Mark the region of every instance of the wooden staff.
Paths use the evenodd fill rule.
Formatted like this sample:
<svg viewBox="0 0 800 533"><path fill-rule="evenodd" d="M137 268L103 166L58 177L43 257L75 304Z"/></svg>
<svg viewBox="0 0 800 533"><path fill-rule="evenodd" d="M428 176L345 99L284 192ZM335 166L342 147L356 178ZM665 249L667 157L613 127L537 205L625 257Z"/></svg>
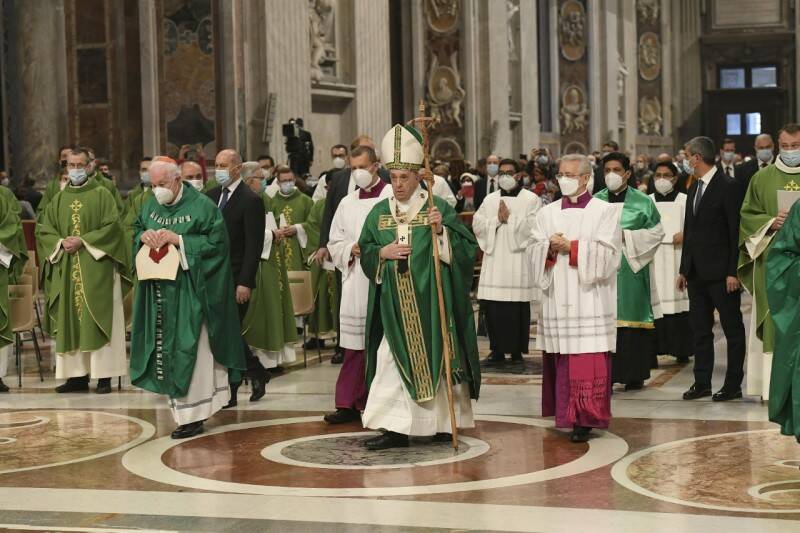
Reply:
<svg viewBox="0 0 800 533"><path fill-rule="evenodd" d="M455 417L454 398L452 379L452 351L451 347L444 302L440 262L440 254L438 236L432 231L432 241L435 276L438 299L438 304L442 341L442 357L444 361L446 377L448 402L451 425L452 445L454 450L458 451L458 430ZM410 122L417 124L423 138L423 158L424 167L423 178L428 185L428 204L429 210L434 208L433 195L434 178L430 168L429 151L429 139L427 123L436 120L431 117L425 117L425 102L420 99L419 108L419 116Z"/></svg>

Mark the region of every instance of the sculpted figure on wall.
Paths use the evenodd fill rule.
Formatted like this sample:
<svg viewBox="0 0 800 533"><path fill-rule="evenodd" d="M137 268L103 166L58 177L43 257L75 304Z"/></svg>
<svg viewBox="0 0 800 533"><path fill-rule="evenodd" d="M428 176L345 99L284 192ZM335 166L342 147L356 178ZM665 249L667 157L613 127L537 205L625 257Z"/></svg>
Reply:
<svg viewBox="0 0 800 533"><path fill-rule="evenodd" d="M662 107L658 98L653 96L645 96L640 99L639 106L639 129L641 134L660 135L662 130Z"/></svg>
<svg viewBox="0 0 800 533"><path fill-rule="evenodd" d="M335 0L308 0L310 50L311 48L311 78L312 82L318 82L326 78L336 78L336 73L335 69L336 61L335 30Z"/></svg>
<svg viewBox="0 0 800 533"><path fill-rule="evenodd" d="M640 24L656 24L658 20L660 8L659 3L660 0L637 0L637 11Z"/></svg>
<svg viewBox="0 0 800 533"><path fill-rule="evenodd" d="M642 78L647 81L651 81L655 79L659 76L661 67L661 44L658 35L652 32L647 32L642 34L639 40L639 71Z"/></svg>
<svg viewBox="0 0 800 533"><path fill-rule="evenodd" d="M562 134L568 134L587 130L589 111L585 91L580 87L576 85L570 85L563 91L560 114Z"/></svg>
<svg viewBox="0 0 800 533"><path fill-rule="evenodd" d="M426 16L429 28L435 32L440 33L448 33L456 28L459 20L460 0L425 0L425 7Z"/></svg>
<svg viewBox="0 0 800 533"><path fill-rule="evenodd" d="M575 0L569 0L562 5L559 20L559 41L562 54L565 59L572 61L576 61L584 55L586 47L586 15L583 4Z"/></svg>
<svg viewBox="0 0 800 533"><path fill-rule="evenodd" d="M462 128L461 111L465 93L461 85L460 75L457 69L457 53L453 52L450 59L450 66L440 65L437 56L433 53L428 81L428 91L431 102L431 114L440 123L453 123Z"/></svg>

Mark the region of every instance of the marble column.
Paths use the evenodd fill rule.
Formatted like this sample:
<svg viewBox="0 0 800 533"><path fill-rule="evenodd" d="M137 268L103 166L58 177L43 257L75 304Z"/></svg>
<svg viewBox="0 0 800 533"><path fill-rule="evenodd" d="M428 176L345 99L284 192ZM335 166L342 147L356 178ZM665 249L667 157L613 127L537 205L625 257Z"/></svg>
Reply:
<svg viewBox="0 0 800 533"><path fill-rule="evenodd" d="M286 162L287 158L280 126L290 118L302 117L305 119L311 115L311 99L309 21L307 1L264 0L266 16L266 62L261 66L267 74L267 90L277 95L275 120L269 139L269 149L276 162Z"/></svg>
<svg viewBox="0 0 800 533"><path fill-rule="evenodd" d="M507 15L504 3L487 2L485 6L485 32L482 45L486 47L487 60L483 70L483 79L482 86L484 94L484 109L488 112L483 124L486 131L494 131L494 146L489 148L501 157L513 157L512 153L509 108L509 53L507 39Z"/></svg>
<svg viewBox="0 0 800 533"><path fill-rule="evenodd" d="M604 118L604 103L606 99L606 93L604 81L605 69L603 68L601 51L603 47L596 45L603 42L608 37L602 27L603 13L602 3L598 0L587 0L587 17L588 37L587 41L588 69L589 127L589 144L586 148L590 151L600 147L606 135L606 126Z"/></svg>
<svg viewBox="0 0 800 533"><path fill-rule="evenodd" d="M673 129L672 114L672 103L675 97L673 91L673 82L674 76L672 56L673 50L672 42L673 36L670 30L672 26L672 13L669 8L670 2L667 0L661 0L661 25L662 47L662 134L663 139L675 145L672 136Z"/></svg>
<svg viewBox="0 0 800 533"><path fill-rule="evenodd" d="M462 0L462 36L461 51L463 59L462 80L465 92L464 109L464 129L465 135L464 158L473 162L484 156L480 142L480 104L479 93L480 51L480 7L477 0Z"/></svg>
<svg viewBox="0 0 800 533"><path fill-rule="evenodd" d="M355 62L354 66L356 91L354 102L357 134L368 134L379 143L382 137L391 126L391 113L392 107L391 92L389 34L389 9L388 0L354 0L354 18L356 31L354 44Z"/></svg>
<svg viewBox="0 0 800 533"><path fill-rule="evenodd" d="M158 31L159 25L156 8L156 0L140 0L139 7L141 84L142 94L142 126L143 154L158 154L162 152L162 133L159 96L159 52Z"/></svg>
<svg viewBox="0 0 800 533"><path fill-rule="evenodd" d="M673 95L673 133L675 146L679 146L692 137L700 134L702 126L702 107L703 85L700 45L701 27L700 4L694 0L679 0L672 2L672 28L674 48L673 67L680 75L676 77Z"/></svg>
<svg viewBox="0 0 800 533"><path fill-rule="evenodd" d="M539 114L539 95L538 32L537 0L520 0L520 10L519 14L520 26L520 62L521 74L520 78L521 92L521 105L522 151L526 153L532 148L540 146L540 136L541 122Z"/></svg>
<svg viewBox="0 0 800 533"><path fill-rule="evenodd" d="M66 53L63 0L30 0L23 2L3 2L3 24L7 46L4 59L6 118L10 178L16 183L28 176L38 181L41 186L54 174L60 145L68 143Z"/></svg>
<svg viewBox="0 0 800 533"><path fill-rule="evenodd" d="M617 85L617 76L619 69L619 32L620 6L618 0L606 0L602 23L604 38L600 59L603 66L601 80L603 93L600 99L600 112L599 119L601 124L600 133L600 142L593 146L599 147L601 143L611 139L619 142L619 113L620 101Z"/></svg>
<svg viewBox="0 0 800 533"><path fill-rule="evenodd" d="M628 72L624 85L624 96L623 100L624 112L624 123L620 125L624 133L619 140L622 150L634 152L636 148L636 144L638 133L638 56L636 0L620 0L622 32L622 38L621 55Z"/></svg>

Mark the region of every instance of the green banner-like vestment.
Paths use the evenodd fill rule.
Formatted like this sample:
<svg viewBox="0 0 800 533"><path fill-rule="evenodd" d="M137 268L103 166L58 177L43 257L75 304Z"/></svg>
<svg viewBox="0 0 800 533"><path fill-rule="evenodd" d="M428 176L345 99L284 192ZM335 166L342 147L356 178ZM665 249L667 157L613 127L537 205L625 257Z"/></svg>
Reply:
<svg viewBox="0 0 800 533"><path fill-rule="evenodd" d="M4 194L0 199L0 242L12 255L11 262L8 268L0 267L0 347L4 347L13 342L14 338L11 319L9 313L8 284L14 284L24 268L27 257L27 248L18 211L19 204L15 197L12 204Z"/></svg>
<svg viewBox="0 0 800 533"><path fill-rule="evenodd" d="M230 382L240 382L245 363L229 256L228 234L222 214L212 201L186 183L179 201L173 205L161 205L154 201L145 203L135 224L133 249L137 254L141 246L141 234L147 230L169 229L181 236L189 270L179 269L175 281L139 280L134 298L134 316L131 341L131 381L138 387L174 398L187 396L194 369L202 324L206 324L211 350L216 361L229 369Z"/></svg>
<svg viewBox="0 0 800 533"><path fill-rule="evenodd" d="M359 241L362 270L371 281L367 313L366 338L367 365L366 376L368 389L375 377L378 347L385 335L405 386L411 398L420 403L434 398L443 373L442 341L431 236L427 204L409 222L412 251L406 273L399 273L396 261L385 261L380 258L380 250L397 239L397 222L392 215L389 198L376 204L366 219ZM434 203L443 216L443 223L448 232L451 264L440 263L447 325L454 354L452 364L454 383L469 383L471 397L477 399L479 394L480 378L477 343L472 306L469 293L472 282L477 245L474 235L459 221L456 211L441 199L435 196Z"/></svg>
<svg viewBox="0 0 800 533"><path fill-rule="evenodd" d="M312 284L314 291L315 309L309 319L309 333L317 335L337 330L338 326L339 310L338 304L339 300L335 271L325 269L314 260L308 267L312 275ZM306 248L308 255L319 248L321 225L325 204L325 198L315 202L306 220L302 225L307 234L308 242Z"/></svg>
<svg viewBox="0 0 800 533"><path fill-rule="evenodd" d="M82 187L68 186L53 198L40 218L36 231L37 241L42 252L40 264L44 270L46 307L45 320L46 330L57 339L56 352L61 353L96 350L110 343L112 329L114 272L120 272L123 298L130 287L130 250L116 203L111 193L96 180L90 178ZM56 251L56 243L70 236L79 236L86 244L106 254L97 261L85 246L73 255L59 250L54 264L48 258Z"/></svg>

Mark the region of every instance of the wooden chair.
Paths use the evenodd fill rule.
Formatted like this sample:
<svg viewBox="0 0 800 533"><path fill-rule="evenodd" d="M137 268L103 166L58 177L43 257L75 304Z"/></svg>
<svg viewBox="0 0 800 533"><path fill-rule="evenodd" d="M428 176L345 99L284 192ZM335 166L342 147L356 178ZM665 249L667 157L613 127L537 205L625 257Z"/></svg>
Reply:
<svg viewBox="0 0 800 533"><path fill-rule="evenodd" d="M22 333L29 332L34 345L40 379L43 382L42 359L37 337L34 330L35 326L35 319L33 309L33 291L30 283L18 285L12 285L8 286L9 298L9 311L12 328L15 336L15 352L18 374L18 385L22 386L23 363L22 350Z"/></svg>
<svg viewBox="0 0 800 533"><path fill-rule="evenodd" d="M293 304L293 308L295 317L301 317L303 321L303 346L304 366L307 367L306 333L308 317L314 312L315 308L311 272L307 271L288 271L287 273ZM318 343L317 348L319 361L321 362L321 351Z"/></svg>

